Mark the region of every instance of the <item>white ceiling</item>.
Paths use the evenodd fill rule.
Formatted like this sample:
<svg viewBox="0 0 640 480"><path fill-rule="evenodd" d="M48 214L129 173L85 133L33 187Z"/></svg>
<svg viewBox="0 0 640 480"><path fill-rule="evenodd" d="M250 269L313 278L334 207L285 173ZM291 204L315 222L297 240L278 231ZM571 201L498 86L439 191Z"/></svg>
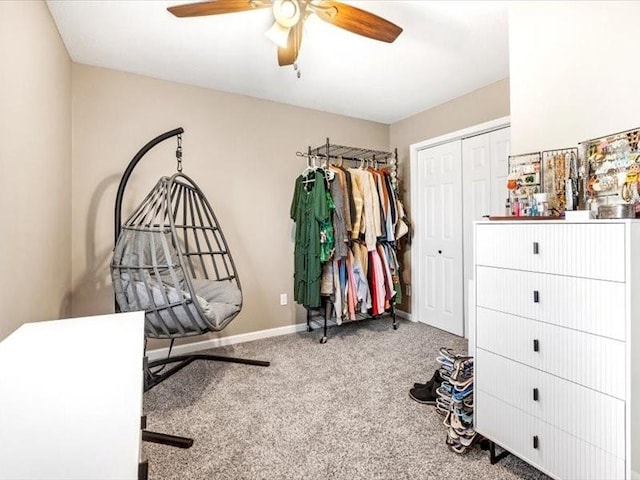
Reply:
<svg viewBox="0 0 640 480"><path fill-rule="evenodd" d="M320 20L313 15L307 20L298 62L303 76L298 79L292 67L278 67L276 46L263 34L273 22L270 8L230 14L178 19L165 10L167 6L191 2L177 1L102 1L48 0L48 5L72 60L79 63L103 67L345 115L389 124L470 92L508 76L508 47L507 2L459 1L349 1L345 2L374 13L402 27L404 31L393 44L388 44L350 33Z"/></svg>

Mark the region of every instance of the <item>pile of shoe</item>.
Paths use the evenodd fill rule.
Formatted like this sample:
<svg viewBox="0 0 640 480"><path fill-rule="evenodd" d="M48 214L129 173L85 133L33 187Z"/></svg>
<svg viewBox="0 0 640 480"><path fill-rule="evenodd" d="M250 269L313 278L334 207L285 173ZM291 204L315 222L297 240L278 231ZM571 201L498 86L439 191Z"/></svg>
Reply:
<svg viewBox="0 0 640 480"><path fill-rule="evenodd" d="M444 424L447 428L447 445L457 453L465 453L479 437L473 428L473 357L458 355L450 349L441 348L437 360L440 365L439 374L442 380L441 384L436 390L435 406L437 412L445 417Z"/></svg>

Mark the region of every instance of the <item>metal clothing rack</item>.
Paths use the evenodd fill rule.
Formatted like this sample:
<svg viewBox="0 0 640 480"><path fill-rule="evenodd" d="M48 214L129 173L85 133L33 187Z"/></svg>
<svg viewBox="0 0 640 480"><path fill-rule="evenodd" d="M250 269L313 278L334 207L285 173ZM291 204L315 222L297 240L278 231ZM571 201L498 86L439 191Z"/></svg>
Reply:
<svg viewBox="0 0 640 480"><path fill-rule="evenodd" d="M324 158L328 162L335 160L347 161L362 164L370 163L375 167L382 165L390 165L392 173L392 185L394 190L398 195L398 187L396 171L397 167L397 148L392 152L334 144L327 138L325 144L313 148L309 146L306 152L295 152L298 157L306 157L309 161L313 158ZM328 296L324 295L322 300L324 305L324 314L318 310L316 315L312 314L313 309L305 306L307 322L307 332L314 330L311 325L313 316L322 316L323 335L319 342L323 344L327 342L327 332L328 322L331 316L333 308ZM398 329L394 303L396 294L389 300L390 306L389 311L378 315L356 314L356 321L378 319L387 316L391 316L394 330Z"/></svg>

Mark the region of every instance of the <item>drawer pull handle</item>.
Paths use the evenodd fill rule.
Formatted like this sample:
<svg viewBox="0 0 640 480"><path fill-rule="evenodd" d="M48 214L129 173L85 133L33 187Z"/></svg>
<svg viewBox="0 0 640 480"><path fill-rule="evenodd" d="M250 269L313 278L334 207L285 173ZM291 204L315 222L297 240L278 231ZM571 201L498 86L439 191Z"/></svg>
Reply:
<svg viewBox="0 0 640 480"><path fill-rule="evenodd" d="M534 449L538 449L539 445L539 440L537 435L535 436L533 436L533 447Z"/></svg>
<svg viewBox="0 0 640 480"><path fill-rule="evenodd" d="M533 302L535 303L539 303L539 291L535 290L533 292Z"/></svg>
<svg viewBox="0 0 640 480"><path fill-rule="evenodd" d="M537 242L533 242L533 254L539 254L539 243Z"/></svg>
<svg viewBox="0 0 640 480"><path fill-rule="evenodd" d="M533 391L533 399L534 401L538 401L539 399L539 392L538 388L534 388Z"/></svg>
<svg viewBox="0 0 640 480"><path fill-rule="evenodd" d="M534 339L533 342L533 348L534 352L539 352L539 341L538 339Z"/></svg>

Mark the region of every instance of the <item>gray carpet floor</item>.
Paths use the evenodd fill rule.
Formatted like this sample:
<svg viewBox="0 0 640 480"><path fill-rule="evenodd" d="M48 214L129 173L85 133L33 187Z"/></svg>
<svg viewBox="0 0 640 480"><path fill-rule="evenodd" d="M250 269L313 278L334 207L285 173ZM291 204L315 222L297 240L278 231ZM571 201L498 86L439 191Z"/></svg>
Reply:
<svg viewBox="0 0 640 480"><path fill-rule="evenodd" d="M413 382L425 382L437 367L436 356L441 345L466 353L467 341L423 324L400 321L399 330L392 330L389 319L356 322L330 328L328 344L319 344L320 331L282 336L211 350L218 354L268 360L273 363L268 368L215 362L196 362L145 394L144 405L150 430L194 437L195 445L187 450L145 443L142 456L150 461L150 480L228 480L330 479L334 480L379 479L548 479L544 475L512 455L491 467L487 453L478 447L463 455L451 452L445 444L446 430L434 408L411 400L407 393Z"/></svg>

